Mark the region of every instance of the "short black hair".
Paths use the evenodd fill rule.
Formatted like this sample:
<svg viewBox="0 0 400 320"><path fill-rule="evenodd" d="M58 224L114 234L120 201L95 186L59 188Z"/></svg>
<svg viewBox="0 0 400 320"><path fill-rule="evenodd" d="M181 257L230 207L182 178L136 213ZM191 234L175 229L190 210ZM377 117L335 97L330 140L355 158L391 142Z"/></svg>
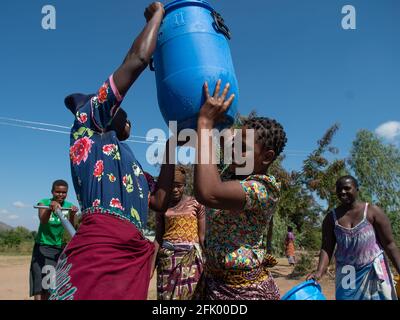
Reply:
<svg viewBox="0 0 400 320"><path fill-rule="evenodd" d="M256 141L262 143L265 148L275 151L275 159L280 155L284 148L287 142L286 134L282 125L278 122L276 120L264 117L254 117L250 116L250 117L244 120L242 124L248 128L255 129Z"/></svg>
<svg viewBox="0 0 400 320"><path fill-rule="evenodd" d="M52 185L52 191L54 191L55 187L59 186L63 186L67 188L68 188L68 183L64 180L59 179L59 180L54 181Z"/></svg>
<svg viewBox="0 0 400 320"><path fill-rule="evenodd" d="M350 175L346 175L341 177L336 181L336 186L340 185L338 184L346 180L351 180L356 188L358 189L359 188L359 184L356 178Z"/></svg>

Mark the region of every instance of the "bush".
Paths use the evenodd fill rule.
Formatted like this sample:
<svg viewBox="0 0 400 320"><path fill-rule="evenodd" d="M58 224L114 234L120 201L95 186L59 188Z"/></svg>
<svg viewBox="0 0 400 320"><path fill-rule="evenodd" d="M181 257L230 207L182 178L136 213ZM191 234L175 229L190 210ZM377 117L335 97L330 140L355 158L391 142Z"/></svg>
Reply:
<svg viewBox="0 0 400 320"><path fill-rule="evenodd" d="M288 219L284 218L282 218L279 214L275 214L273 218L273 226L272 247L272 254L279 256L285 256L285 240L287 233L287 226L290 225Z"/></svg>
<svg viewBox="0 0 400 320"><path fill-rule="evenodd" d="M298 245L298 247L302 247L306 250L319 250L321 246L322 236L321 229L320 227L308 226L304 226L304 228L303 232L296 237L296 242Z"/></svg>
<svg viewBox="0 0 400 320"><path fill-rule="evenodd" d="M290 278L292 278L296 279L304 276L314 271L314 258L312 253L306 253L301 255L300 258L295 265L292 274L289 275Z"/></svg>
<svg viewBox="0 0 400 320"><path fill-rule="evenodd" d="M22 227L18 227L11 230L4 231L0 233L0 253L13 254L31 254L34 242L34 234L26 228Z"/></svg>

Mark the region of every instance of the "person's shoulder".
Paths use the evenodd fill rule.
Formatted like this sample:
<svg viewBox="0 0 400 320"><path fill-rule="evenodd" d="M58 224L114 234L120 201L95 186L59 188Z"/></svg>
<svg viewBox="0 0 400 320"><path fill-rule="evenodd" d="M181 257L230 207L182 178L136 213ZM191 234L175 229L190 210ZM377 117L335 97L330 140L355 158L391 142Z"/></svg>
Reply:
<svg viewBox="0 0 400 320"><path fill-rule="evenodd" d="M185 195L183 201L187 203L192 203L196 205L201 205L196 199L194 196Z"/></svg>
<svg viewBox="0 0 400 320"><path fill-rule="evenodd" d="M185 203L193 205L198 208L201 208L205 206L203 205L199 202L198 202L194 196L189 196L188 194L184 200Z"/></svg>
<svg viewBox="0 0 400 320"><path fill-rule="evenodd" d="M335 220L335 210L338 208L332 208L334 209L327 210L325 213L325 215L323 219L323 223L333 224Z"/></svg>
<svg viewBox="0 0 400 320"><path fill-rule="evenodd" d="M254 184L260 187L265 187L269 189L269 190L273 190L277 192L279 192L281 188L281 184L275 177L275 176L268 174L264 175L262 174L258 174L256 175L251 175L249 176L245 179L240 182L243 183L241 184L246 183Z"/></svg>
<svg viewBox="0 0 400 320"><path fill-rule="evenodd" d="M52 200L51 198L44 198L40 200L36 203L39 204L37 205L42 204L46 206L50 205L50 204Z"/></svg>
<svg viewBox="0 0 400 320"><path fill-rule="evenodd" d="M385 215L383 209L376 205L372 204L368 204L368 209L367 213L372 215L372 217L380 216Z"/></svg>

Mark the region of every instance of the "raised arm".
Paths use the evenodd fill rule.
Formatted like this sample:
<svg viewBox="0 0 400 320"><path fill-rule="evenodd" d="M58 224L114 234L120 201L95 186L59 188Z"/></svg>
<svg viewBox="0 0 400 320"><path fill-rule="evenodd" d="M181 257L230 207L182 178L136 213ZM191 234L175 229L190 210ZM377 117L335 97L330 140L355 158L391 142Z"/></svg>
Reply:
<svg viewBox="0 0 400 320"><path fill-rule="evenodd" d="M307 276L307 280L312 278L318 281L325 273L330 262L335 248L336 243L336 239L334 233L334 225L332 216L329 212L324 219L322 227L322 243L319 257L319 261L317 271Z"/></svg>
<svg viewBox="0 0 400 320"><path fill-rule="evenodd" d="M72 207L69 213L69 220L71 224L75 227L75 219L76 215L79 210L76 206L72 206Z"/></svg>
<svg viewBox="0 0 400 320"><path fill-rule="evenodd" d="M199 203L197 207L198 230L199 244L201 248L202 252L204 252L205 248L205 234L206 230L205 211L205 207Z"/></svg>
<svg viewBox="0 0 400 320"><path fill-rule="evenodd" d="M155 225L156 230L154 242L155 248L151 264L151 272L150 277L152 278L154 274L154 272L157 266L157 257L159 249L162 246L163 238L165 231L164 213L160 212L156 212L155 220L156 222L156 227Z"/></svg>
<svg viewBox="0 0 400 320"><path fill-rule="evenodd" d="M381 208L375 206L371 206L369 210L373 215L374 221L373 225L377 234L378 240L391 261L396 269L397 273L400 274L400 250L398 249L394 240L393 234L391 226L390 221Z"/></svg>
<svg viewBox="0 0 400 320"><path fill-rule="evenodd" d="M209 134L218 120L230 106L234 98L233 94L226 101L226 97L229 90L229 84L226 85L220 97L221 83L220 79L217 83L213 97L209 93L208 84L205 82L204 89L206 100L200 111L197 126L198 141L197 150L197 161L195 165L194 176L194 193L197 200L202 204L208 207L218 209L235 209L244 207L246 199L245 193L239 181L234 181L222 182L217 168L215 156L212 136Z"/></svg>
<svg viewBox="0 0 400 320"><path fill-rule="evenodd" d="M170 139L167 139L163 162L157 182L155 190L150 196L150 200L149 205L152 210L156 211L163 212L167 210L173 185L175 169L175 151L176 145L171 144Z"/></svg>
<svg viewBox="0 0 400 320"><path fill-rule="evenodd" d="M145 13L144 13L147 23L143 30L136 38L122 64L115 72L113 77L117 88L120 94L124 96L131 86L141 73L148 65L156 46L158 31L164 15L164 10L163 5L159 2L154 2L146 8Z"/></svg>

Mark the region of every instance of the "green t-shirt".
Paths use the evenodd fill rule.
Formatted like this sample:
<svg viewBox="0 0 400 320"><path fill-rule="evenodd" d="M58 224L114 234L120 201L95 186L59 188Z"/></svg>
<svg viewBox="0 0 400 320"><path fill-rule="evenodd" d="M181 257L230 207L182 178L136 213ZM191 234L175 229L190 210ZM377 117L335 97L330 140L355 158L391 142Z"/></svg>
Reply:
<svg viewBox="0 0 400 320"><path fill-rule="evenodd" d="M53 246L61 247L66 243L63 243L64 227L63 228L60 218L55 214L57 213L52 212L49 219L48 223L44 224L40 223L39 229L36 237L34 241L38 244ZM38 202L48 207L53 199L43 199ZM62 205L63 208L71 208L74 204L64 201ZM64 216L68 217L69 211L66 210L63 212Z"/></svg>

